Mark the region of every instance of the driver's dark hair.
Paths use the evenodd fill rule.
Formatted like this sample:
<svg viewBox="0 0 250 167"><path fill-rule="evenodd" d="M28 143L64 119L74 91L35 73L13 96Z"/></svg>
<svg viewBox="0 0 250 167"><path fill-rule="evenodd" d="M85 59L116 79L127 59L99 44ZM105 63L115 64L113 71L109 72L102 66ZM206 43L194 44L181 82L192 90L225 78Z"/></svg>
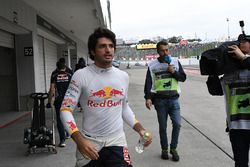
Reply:
<svg viewBox="0 0 250 167"><path fill-rule="evenodd" d="M96 29L95 29L93 33L89 36L88 41L88 50L89 56L91 60L94 60L94 55L91 54L91 51L94 51L96 46L97 42L98 39L104 37L109 39L113 42L114 46L114 49L116 49L116 37L114 33L110 30L106 28L100 27Z"/></svg>

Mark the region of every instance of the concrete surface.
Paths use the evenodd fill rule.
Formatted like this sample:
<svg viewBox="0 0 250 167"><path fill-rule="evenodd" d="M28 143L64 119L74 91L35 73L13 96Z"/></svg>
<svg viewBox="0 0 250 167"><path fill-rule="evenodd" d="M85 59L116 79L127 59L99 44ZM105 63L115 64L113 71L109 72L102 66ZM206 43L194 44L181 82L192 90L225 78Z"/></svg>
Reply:
<svg viewBox="0 0 250 167"><path fill-rule="evenodd" d="M146 71L146 67L137 67L139 68L125 69L130 76L129 102L138 119L142 122L143 126L153 134L153 143L141 154L137 154L134 148L139 138L139 136L125 124L125 129L129 146L129 152L131 157L132 163L134 167L197 167L233 167L234 163L231 157L232 155L231 148L227 133L225 133L225 120L224 101L223 97L214 97L208 94L205 82L207 78L199 75L199 72L193 70L187 71L188 75L187 81L181 84L182 93L180 99L181 105L182 125L179 142L178 149L180 156L180 162L174 162L171 160L163 160L159 157L161 152L158 131L158 124L154 108L150 111L146 109L143 94L143 90ZM23 132L25 128L30 126L30 114L25 113L1 112L0 118L5 121L0 121L0 167L73 167L75 163L75 143L70 139L66 140L67 146L64 148L57 148L58 154L44 153L37 154L26 156L27 145L23 145ZM74 116L80 124L81 113L77 111ZM171 124L169 120L168 125L168 134L171 134ZM47 112L47 117L49 121L51 117L51 112Z"/></svg>

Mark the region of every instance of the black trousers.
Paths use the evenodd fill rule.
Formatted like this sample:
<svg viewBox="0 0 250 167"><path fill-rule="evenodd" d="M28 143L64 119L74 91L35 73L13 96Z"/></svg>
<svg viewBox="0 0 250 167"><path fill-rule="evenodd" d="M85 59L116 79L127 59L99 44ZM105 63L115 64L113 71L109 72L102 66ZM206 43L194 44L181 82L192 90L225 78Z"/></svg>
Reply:
<svg viewBox="0 0 250 167"><path fill-rule="evenodd" d="M229 134L231 143L234 156L235 166L236 167L250 167L248 166L249 156L250 138L250 130L238 130L232 129L234 130L230 130Z"/></svg>
<svg viewBox="0 0 250 167"><path fill-rule="evenodd" d="M104 147L100 150L99 155L99 159L97 160L92 160L86 165L83 167L132 167L130 159L127 148L126 148L119 146L112 146L108 147Z"/></svg>
<svg viewBox="0 0 250 167"><path fill-rule="evenodd" d="M60 115L60 110L62 102L61 98L60 100L55 100L54 104L56 112L57 127L59 134L60 139L60 143L64 142L66 137L65 132L66 134L65 129L61 120Z"/></svg>

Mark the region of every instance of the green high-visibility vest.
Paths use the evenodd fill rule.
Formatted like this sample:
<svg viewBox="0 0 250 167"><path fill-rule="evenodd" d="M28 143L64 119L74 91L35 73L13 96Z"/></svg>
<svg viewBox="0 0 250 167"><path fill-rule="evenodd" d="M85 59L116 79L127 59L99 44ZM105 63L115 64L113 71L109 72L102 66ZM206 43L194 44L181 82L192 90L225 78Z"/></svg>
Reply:
<svg viewBox="0 0 250 167"><path fill-rule="evenodd" d="M167 73L168 64L166 63L161 63L157 60L153 60L155 61L150 62L149 67L151 75L152 81L152 85L151 92L164 94L166 95L171 94L175 94L180 92L180 88L177 80L168 72ZM175 70L177 71L179 70L178 61L179 60L173 59L172 60L171 64L174 65Z"/></svg>
<svg viewBox="0 0 250 167"><path fill-rule="evenodd" d="M223 77L222 84L226 102L227 120L228 125L230 130L231 129L250 129L250 71L248 70L240 70L242 71L237 71L231 74L225 74Z"/></svg>
<svg viewBox="0 0 250 167"><path fill-rule="evenodd" d="M225 89L227 98L227 104L229 112L229 113L231 116L239 114L250 114L250 94L249 90L243 88L239 88L235 89L236 88L230 88L230 86L229 85L225 85ZM246 92L247 91L249 92ZM250 115L249 116L250 118Z"/></svg>
<svg viewBox="0 0 250 167"><path fill-rule="evenodd" d="M157 79L156 77L155 82L155 88L156 92L163 91L177 91L178 89L178 81L174 78L168 77L170 78Z"/></svg>

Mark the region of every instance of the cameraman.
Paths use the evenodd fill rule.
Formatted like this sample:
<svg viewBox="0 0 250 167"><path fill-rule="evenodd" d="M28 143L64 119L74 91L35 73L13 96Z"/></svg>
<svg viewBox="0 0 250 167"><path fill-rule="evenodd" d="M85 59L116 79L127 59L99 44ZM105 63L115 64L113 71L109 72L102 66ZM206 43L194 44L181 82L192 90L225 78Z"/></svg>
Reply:
<svg viewBox="0 0 250 167"><path fill-rule="evenodd" d="M250 59L248 55L250 54L250 36L248 36L241 34L238 39L240 43L238 47L237 45L228 46L229 49L232 49L227 53L233 53L232 56L237 59L241 61L241 70L235 70L230 73L224 74L222 81L221 81L225 97L227 117L227 122L229 130L229 135L235 162L235 167L248 167L249 150L250 142Z"/></svg>
<svg viewBox="0 0 250 167"><path fill-rule="evenodd" d="M242 67L250 70L250 58L249 53L250 55L249 51L250 45L250 39L247 38L250 38L250 37L246 38L247 37L243 38L241 34L238 39L240 41L240 45L239 47L236 45L229 46L227 47L233 50L231 51L227 51L230 53L234 53L233 56L233 57L238 59L242 61L241 63Z"/></svg>

